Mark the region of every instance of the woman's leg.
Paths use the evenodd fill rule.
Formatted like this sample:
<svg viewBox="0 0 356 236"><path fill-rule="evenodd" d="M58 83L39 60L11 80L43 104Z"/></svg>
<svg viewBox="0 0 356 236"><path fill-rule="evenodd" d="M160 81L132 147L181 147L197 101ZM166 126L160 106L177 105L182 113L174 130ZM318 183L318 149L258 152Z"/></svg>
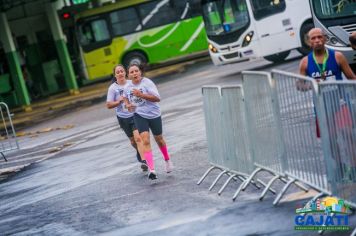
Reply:
<svg viewBox="0 0 356 236"><path fill-rule="evenodd" d="M160 117L150 120L150 127L153 134L156 142L159 147L161 152L163 155L165 162L165 168L167 173L169 173L173 170L173 166L169 155L166 143L162 135L162 122L161 117Z"/></svg>
<svg viewBox="0 0 356 236"><path fill-rule="evenodd" d="M157 117L157 118L149 120L149 126L154 136L155 140L161 151L164 157L165 161L168 161L170 158L168 152L166 143L162 135L162 122L161 117Z"/></svg>
<svg viewBox="0 0 356 236"><path fill-rule="evenodd" d="M130 141L132 147L135 148L136 152L137 152L136 155L138 162L141 162L141 157L139 152L138 151L136 143L133 136L132 137L128 137Z"/></svg>
<svg viewBox="0 0 356 236"><path fill-rule="evenodd" d="M136 128L133 132L133 138L139 154L141 158L142 162L143 161L145 160L144 156L143 143L139 133L137 129Z"/></svg>
<svg viewBox="0 0 356 236"><path fill-rule="evenodd" d="M118 117L117 116L120 127L122 128L126 135L129 139L131 144L135 149L137 153L136 152L136 156L139 163L140 162L142 161L142 156L137 147L134 136L133 132L134 128L134 123L133 118L122 118Z"/></svg>
<svg viewBox="0 0 356 236"><path fill-rule="evenodd" d="M137 128L140 135L143 149L144 157L148 166L150 171L149 176L150 179L156 179L156 175L154 172L154 163L152 151L150 142L149 127L149 120L144 118L137 114L134 115L134 120L136 128Z"/></svg>
<svg viewBox="0 0 356 236"><path fill-rule="evenodd" d="M146 160L146 162L148 166L151 171L154 171L154 163L151 146L150 141L150 136L148 131L143 131L145 132L140 133L140 135L142 142L144 156Z"/></svg>
<svg viewBox="0 0 356 236"><path fill-rule="evenodd" d="M168 152L166 143L162 135L154 135L154 138L162 153L164 157L164 160L167 161L170 159Z"/></svg>

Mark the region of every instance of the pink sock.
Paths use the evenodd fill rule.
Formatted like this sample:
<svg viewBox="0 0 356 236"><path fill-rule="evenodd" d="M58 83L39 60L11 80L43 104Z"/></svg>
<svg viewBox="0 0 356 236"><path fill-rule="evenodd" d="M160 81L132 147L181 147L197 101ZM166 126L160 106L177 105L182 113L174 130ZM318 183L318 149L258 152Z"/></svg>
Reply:
<svg viewBox="0 0 356 236"><path fill-rule="evenodd" d="M170 159L168 152L167 147L165 144L164 146L160 147L160 149L164 157L165 162L166 161Z"/></svg>
<svg viewBox="0 0 356 236"><path fill-rule="evenodd" d="M147 151L149 152L145 152L144 154L146 161L147 164L150 170L154 170L154 163L153 158L152 151Z"/></svg>

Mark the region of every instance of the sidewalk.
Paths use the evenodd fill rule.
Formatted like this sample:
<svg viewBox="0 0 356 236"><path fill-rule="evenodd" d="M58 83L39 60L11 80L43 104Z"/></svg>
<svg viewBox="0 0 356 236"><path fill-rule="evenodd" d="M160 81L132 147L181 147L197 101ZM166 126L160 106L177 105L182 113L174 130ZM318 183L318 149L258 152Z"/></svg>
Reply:
<svg viewBox="0 0 356 236"><path fill-rule="evenodd" d="M54 95L39 101L34 101L31 105L33 111L26 112L19 108L11 109L13 124L18 135L21 136L25 134L20 130L35 125L63 114L79 107L85 107L105 100L110 82L111 81L108 80L96 83L80 88L80 93L76 95L70 95L66 92ZM144 74L148 77L152 78L184 71L186 65L194 63L197 61L207 60L205 57L194 61L185 62L149 71Z"/></svg>

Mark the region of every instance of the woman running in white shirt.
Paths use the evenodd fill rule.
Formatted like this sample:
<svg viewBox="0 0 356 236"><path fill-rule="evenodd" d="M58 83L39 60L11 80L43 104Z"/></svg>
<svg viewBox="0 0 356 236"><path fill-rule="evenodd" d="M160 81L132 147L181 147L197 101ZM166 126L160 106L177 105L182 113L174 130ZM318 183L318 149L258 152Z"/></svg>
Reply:
<svg viewBox="0 0 356 236"><path fill-rule="evenodd" d="M142 68L136 64L131 64L128 69L129 77L132 81L133 84L126 86L124 96L126 105L130 111L134 111L134 119L135 125L139 132L142 140L144 156L149 169L149 173L148 175L149 179L156 179L157 177L154 166L154 162L151 148L149 130L154 134L154 138L162 153L165 161L166 172L168 173L172 171L173 167L168 152L166 143L162 135L162 124L160 106L159 108L158 102L160 102L160 96L154 83L149 79L142 76Z"/></svg>
<svg viewBox="0 0 356 236"><path fill-rule="evenodd" d="M132 146L136 149L137 153L136 154L137 159L141 164L141 168L144 172L148 170L145 160L141 158L143 155L142 142L139 134L137 130L134 125L133 117L133 113L128 111L128 110L125 106L123 95L124 91L127 86L131 85L131 81L126 79L126 73L125 68L121 65L116 65L113 70L114 74L115 81L111 84L108 90L107 96L107 100L106 105L108 109L116 108L116 115L120 126L124 131L130 141Z"/></svg>

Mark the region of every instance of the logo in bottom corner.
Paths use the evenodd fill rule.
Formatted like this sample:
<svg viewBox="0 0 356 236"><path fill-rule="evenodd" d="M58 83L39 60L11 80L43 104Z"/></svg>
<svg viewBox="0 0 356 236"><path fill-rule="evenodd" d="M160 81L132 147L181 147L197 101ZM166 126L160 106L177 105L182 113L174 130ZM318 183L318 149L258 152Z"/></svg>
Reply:
<svg viewBox="0 0 356 236"><path fill-rule="evenodd" d="M349 221L350 208L343 199L339 199L335 197L326 197L322 199L311 200L304 205L304 207L298 208L296 209L295 224L295 230L350 230Z"/></svg>

